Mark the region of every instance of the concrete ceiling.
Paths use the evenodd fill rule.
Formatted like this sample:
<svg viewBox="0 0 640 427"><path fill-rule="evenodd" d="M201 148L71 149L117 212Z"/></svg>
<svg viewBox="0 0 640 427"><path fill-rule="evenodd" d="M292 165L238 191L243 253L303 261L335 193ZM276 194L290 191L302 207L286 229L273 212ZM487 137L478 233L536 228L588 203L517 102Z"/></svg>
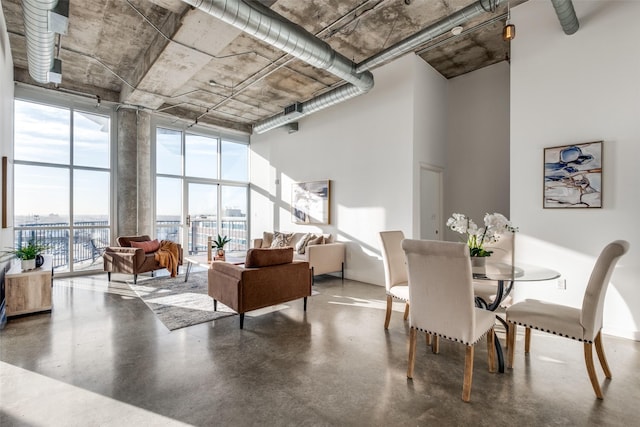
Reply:
<svg viewBox="0 0 640 427"><path fill-rule="evenodd" d="M69 33L61 38L59 57L62 61L62 84L39 85L30 78L27 68L22 5L20 0L1 0L7 24L15 69L15 81L98 96L102 99L173 115L190 121L250 132L254 123L282 112L283 108L297 101L306 101L343 83L337 77L306 64L178 0L70 0ZM474 2L469 0L278 0L262 2L274 11L330 44L332 48L357 64ZM495 12L483 14L465 24L465 32L457 37L447 32L415 50L417 54L448 79L508 59L510 45L501 38L507 7L504 0ZM511 7L526 0L511 0Z"/></svg>

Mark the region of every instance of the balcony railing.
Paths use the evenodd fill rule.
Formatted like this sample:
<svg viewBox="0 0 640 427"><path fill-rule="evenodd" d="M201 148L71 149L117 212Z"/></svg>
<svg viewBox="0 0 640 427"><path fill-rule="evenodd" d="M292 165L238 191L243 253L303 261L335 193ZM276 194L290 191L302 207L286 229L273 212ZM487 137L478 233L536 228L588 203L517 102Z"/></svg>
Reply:
<svg viewBox="0 0 640 427"><path fill-rule="evenodd" d="M84 221L74 223L73 236L70 236L70 228L68 223L61 222L51 223L34 222L21 224L15 227L15 247L19 247L32 240L48 247L45 252L52 255L54 269L63 270L68 270L70 261L70 248L73 248L73 255L74 269L87 269L79 266L86 263L91 268L101 265L100 257L104 249L111 241L108 221ZM191 254L206 252L207 239L210 235L214 238L218 235L216 219L198 219L191 220L189 231L189 242L183 247ZM246 250L248 246L248 232L247 221L243 218L233 217L220 220L221 234L230 238L231 242L226 245L225 249L232 251ZM176 241L180 242L180 221L176 220L157 221L157 238Z"/></svg>
<svg viewBox="0 0 640 427"><path fill-rule="evenodd" d="M15 228L15 246L20 247L30 241L37 242L49 248L44 252L53 255L53 267L59 269L68 267L70 259L70 247L73 248L73 258L75 263L90 260L94 261L101 256L101 249L108 245L110 233L107 221L83 221L74 224L73 236L69 235L69 223L27 223L21 224Z"/></svg>
<svg viewBox="0 0 640 427"><path fill-rule="evenodd" d="M195 218L190 221L188 243L184 246L190 255L206 251L207 240L210 235L214 240L218 233L218 221L215 219L203 218ZM246 219L240 219L237 217L226 217L220 221L221 235L226 236L232 240L224 248L229 251L235 251L246 250L248 247L248 229ZM179 221L165 220L157 222L157 238L178 241L179 227Z"/></svg>

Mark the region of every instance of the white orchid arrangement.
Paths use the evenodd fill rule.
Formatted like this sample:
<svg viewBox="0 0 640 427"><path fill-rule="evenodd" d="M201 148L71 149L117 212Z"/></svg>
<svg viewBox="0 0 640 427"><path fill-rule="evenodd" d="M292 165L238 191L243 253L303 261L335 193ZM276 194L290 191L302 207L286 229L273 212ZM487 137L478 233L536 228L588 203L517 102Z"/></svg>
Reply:
<svg viewBox="0 0 640 427"><path fill-rule="evenodd" d="M470 251L470 256L475 257L486 257L491 255L492 251L483 249L486 243L493 243L498 241L502 233L508 231L513 232L518 231L505 216L499 213L487 214L484 217L484 227L478 228L475 222L464 214L455 213L448 219L446 224L448 228L461 234L466 234L466 241Z"/></svg>

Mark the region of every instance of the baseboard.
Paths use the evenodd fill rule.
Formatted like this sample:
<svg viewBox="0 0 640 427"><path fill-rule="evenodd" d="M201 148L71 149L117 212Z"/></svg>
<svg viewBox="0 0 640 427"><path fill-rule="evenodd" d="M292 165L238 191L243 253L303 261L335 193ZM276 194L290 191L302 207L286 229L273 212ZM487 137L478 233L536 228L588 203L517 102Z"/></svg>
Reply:
<svg viewBox="0 0 640 427"><path fill-rule="evenodd" d="M355 273L346 269L345 270L345 280L347 279L361 282L383 287L385 286L384 282L382 283L375 283L370 276Z"/></svg>
<svg viewBox="0 0 640 427"><path fill-rule="evenodd" d="M621 338L630 339L636 341L640 341L640 331L627 330L623 330L614 328L602 328L602 334L609 335Z"/></svg>

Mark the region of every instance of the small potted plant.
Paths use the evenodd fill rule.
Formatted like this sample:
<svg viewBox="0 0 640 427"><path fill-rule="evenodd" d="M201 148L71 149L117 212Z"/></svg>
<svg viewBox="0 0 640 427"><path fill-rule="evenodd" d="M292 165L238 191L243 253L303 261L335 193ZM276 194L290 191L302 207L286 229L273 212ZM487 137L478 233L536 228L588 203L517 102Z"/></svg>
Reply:
<svg viewBox="0 0 640 427"><path fill-rule="evenodd" d="M448 220L446 224L448 228L461 234L466 235L464 239L469 247L472 266L477 267L484 267L486 258L494 252L485 248L484 244L497 242L501 234L507 231L513 232L517 230L505 216L499 213L486 214L484 218L484 227L479 228L473 220L463 214L455 213Z"/></svg>
<svg viewBox="0 0 640 427"><path fill-rule="evenodd" d="M47 246L41 244L33 240L29 240L27 244L7 252L13 254L17 258L21 259L22 270L25 271L32 270L42 265L43 261L41 253L47 249Z"/></svg>
<svg viewBox="0 0 640 427"><path fill-rule="evenodd" d="M212 241L213 245L216 249L216 254L214 259L219 260L225 260L225 255L224 246L232 240L226 236L222 236L218 234L216 238Z"/></svg>

